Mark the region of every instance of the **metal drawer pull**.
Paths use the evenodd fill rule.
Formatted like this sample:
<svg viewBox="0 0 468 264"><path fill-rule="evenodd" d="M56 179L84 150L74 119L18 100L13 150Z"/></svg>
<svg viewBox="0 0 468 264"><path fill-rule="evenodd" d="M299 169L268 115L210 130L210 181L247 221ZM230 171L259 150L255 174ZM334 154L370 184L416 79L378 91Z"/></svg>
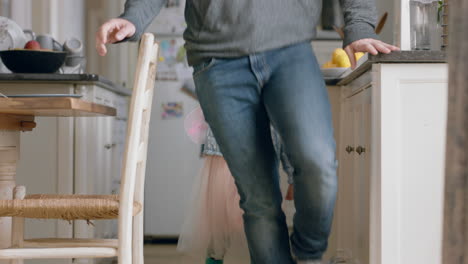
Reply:
<svg viewBox="0 0 468 264"><path fill-rule="evenodd" d="M112 143L114 144L107 144L103 146L107 149L110 149L116 146L116 143Z"/></svg>
<svg viewBox="0 0 468 264"><path fill-rule="evenodd" d="M360 155L365 152L366 152L366 149L364 147L360 146L358 146L356 150L356 152Z"/></svg>
<svg viewBox="0 0 468 264"><path fill-rule="evenodd" d="M347 146L345 150L349 153L348 154L354 151L354 147L348 146Z"/></svg>

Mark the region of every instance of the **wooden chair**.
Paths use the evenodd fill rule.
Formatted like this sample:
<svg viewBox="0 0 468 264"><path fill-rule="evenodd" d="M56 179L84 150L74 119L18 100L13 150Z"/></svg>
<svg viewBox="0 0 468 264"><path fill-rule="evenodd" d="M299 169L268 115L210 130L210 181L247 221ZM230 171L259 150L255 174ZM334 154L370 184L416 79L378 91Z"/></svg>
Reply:
<svg viewBox="0 0 468 264"><path fill-rule="evenodd" d="M22 185L14 188L14 200L0 200L0 217L13 217L13 232L12 247L7 249L0 249L0 259L8 259L13 263L22 263L22 259L83 258L102 258L118 256L118 264L138 264L143 263L143 212L144 185L149 125L159 45L155 43L153 34L145 34L142 38L135 77L134 88L131 100L129 120L127 130L127 138L123 164L120 195L25 195L25 189ZM44 239L24 240L23 235L24 218L33 218L75 220L79 219L86 220L111 219L118 218L118 239Z"/></svg>

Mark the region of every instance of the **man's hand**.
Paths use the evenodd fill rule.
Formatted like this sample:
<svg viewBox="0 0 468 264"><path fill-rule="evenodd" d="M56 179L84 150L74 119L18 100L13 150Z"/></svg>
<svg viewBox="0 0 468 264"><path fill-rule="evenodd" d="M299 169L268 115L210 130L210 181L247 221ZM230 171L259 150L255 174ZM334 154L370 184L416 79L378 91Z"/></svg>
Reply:
<svg viewBox="0 0 468 264"><path fill-rule="evenodd" d="M120 18L115 18L117 19L112 19L106 22L100 27L96 33L96 49L100 56L105 56L107 52L106 44L113 43L120 41L126 38L131 37L135 34L136 30L134 24L127 20Z"/></svg>
<svg viewBox="0 0 468 264"><path fill-rule="evenodd" d="M396 51L400 50L398 47L385 43L379 40L373 39L367 38L369 39L363 39L355 41L348 45L345 50L350 60L352 69L355 69L356 65L356 61L354 53L359 52L367 52L373 55L377 55L379 52L387 54L393 52L391 51Z"/></svg>

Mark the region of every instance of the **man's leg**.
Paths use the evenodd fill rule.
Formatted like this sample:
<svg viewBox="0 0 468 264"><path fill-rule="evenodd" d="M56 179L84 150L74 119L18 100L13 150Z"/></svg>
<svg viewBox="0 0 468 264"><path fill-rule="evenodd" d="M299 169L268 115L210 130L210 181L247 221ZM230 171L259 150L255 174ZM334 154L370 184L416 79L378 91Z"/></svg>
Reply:
<svg viewBox="0 0 468 264"><path fill-rule="evenodd" d="M266 64L270 65L272 75L268 82L263 89L263 97L270 120L283 140L285 150L294 169L294 196L296 211L294 218L294 230L291 238L294 253L299 260L319 260L326 249L331 226L337 186L335 148L330 107L327 91L318 65L309 43L295 45L269 53L266 57Z"/></svg>
<svg viewBox="0 0 468 264"><path fill-rule="evenodd" d="M244 212L244 223L252 264L293 264L290 252L288 233L284 214L281 209L282 196L279 188L278 175L278 166L270 134L270 123L263 104L260 93L260 85L250 67L250 61L247 56L239 59L221 60L216 59L210 62L195 66L194 80L196 84L198 97L207 121L211 128L234 178L241 198L240 205Z"/></svg>

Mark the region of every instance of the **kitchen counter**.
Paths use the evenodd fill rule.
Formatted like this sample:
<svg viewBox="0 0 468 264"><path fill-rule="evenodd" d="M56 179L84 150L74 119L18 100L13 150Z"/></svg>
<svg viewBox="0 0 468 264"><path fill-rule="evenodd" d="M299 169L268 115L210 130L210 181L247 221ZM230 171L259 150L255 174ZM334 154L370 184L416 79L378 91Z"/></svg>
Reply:
<svg viewBox="0 0 468 264"><path fill-rule="evenodd" d="M380 64L385 63L389 64L400 63L406 64L411 63L447 63L447 56L446 52L440 51L401 51L399 52L393 52L389 54L369 55L367 60L356 69L342 79L326 80L328 84L333 84L334 81L339 86L347 85L355 79L360 76L371 68L373 64Z"/></svg>
<svg viewBox="0 0 468 264"><path fill-rule="evenodd" d="M355 70L350 72L335 85L329 87L332 108L340 110L337 145L339 189L335 211L335 220L330 242L329 251L332 257L338 249L346 251L360 263L385 264L410 264L414 263L441 264L443 225L442 221L443 207L446 128L448 97L448 67L445 53L437 51L402 51L386 55L370 56Z"/></svg>
<svg viewBox="0 0 468 264"><path fill-rule="evenodd" d="M53 97L61 97L65 96L76 97L91 103L101 104L107 106L112 107L117 109L117 118L126 118L127 114L127 104L128 98L131 94L131 90L114 83L103 77L95 74L34 74L13 73L9 74L0 74L0 93L6 96Z"/></svg>
<svg viewBox="0 0 468 264"><path fill-rule="evenodd" d="M14 73L9 74L0 74L0 83L12 83L10 82L19 83L30 82L39 83L68 83L88 85L91 84L98 86L115 93L122 95L127 96L131 95L131 90L129 89L114 83L101 76L94 74L34 74Z"/></svg>

